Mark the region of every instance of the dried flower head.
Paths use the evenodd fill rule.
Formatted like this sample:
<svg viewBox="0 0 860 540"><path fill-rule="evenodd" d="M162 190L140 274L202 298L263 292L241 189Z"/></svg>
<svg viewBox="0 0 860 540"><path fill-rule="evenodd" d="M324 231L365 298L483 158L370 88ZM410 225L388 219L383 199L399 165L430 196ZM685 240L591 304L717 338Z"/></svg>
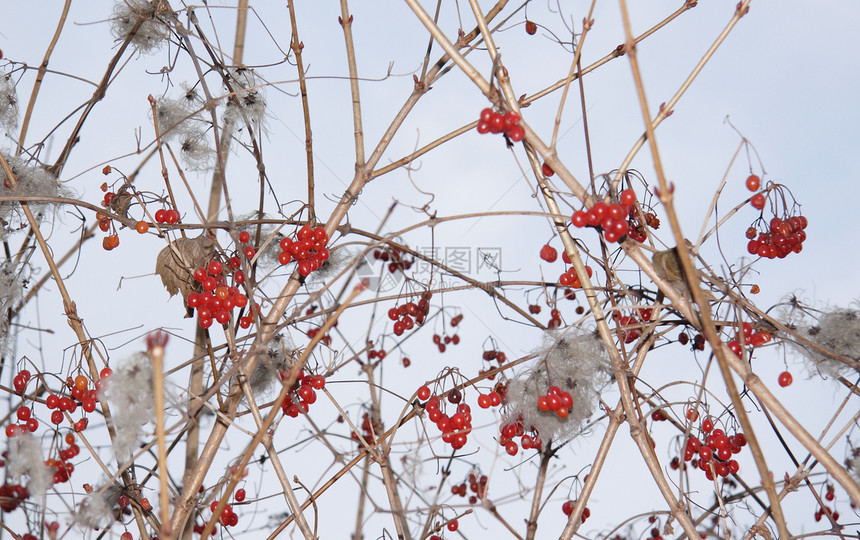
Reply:
<svg viewBox="0 0 860 540"><path fill-rule="evenodd" d="M114 7L114 15L111 21L111 30L116 39L124 41L131 35L131 44L139 53L144 54L159 50L170 35L169 19L167 17L167 2L163 0L119 0Z"/></svg>
<svg viewBox="0 0 860 540"><path fill-rule="evenodd" d="M520 374L509 383L507 391L507 417L509 422L519 418L526 430L536 431L543 442L568 440L579 434L585 422L595 410L599 393L609 381L609 359L604 344L595 333L581 330L562 333L546 332L544 346L538 350L539 358L530 369ZM560 418L555 412L539 410L537 403L539 397L545 395L550 386L557 386L561 391L570 393L573 403L566 418Z"/></svg>
<svg viewBox="0 0 860 540"><path fill-rule="evenodd" d="M36 500L41 501L48 488L53 485L53 478L54 470L45 464L40 441L28 432L25 432L9 439L9 444L7 466L8 477L15 478L25 475L29 477L28 490Z"/></svg>
<svg viewBox="0 0 860 540"><path fill-rule="evenodd" d="M107 379L107 384L103 394L111 403L116 434L113 450L120 461L127 461L142 435L142 427L151 420L154 405L153 384L153 374L151 362L145 353L138 353L123 364Z"/></svg>

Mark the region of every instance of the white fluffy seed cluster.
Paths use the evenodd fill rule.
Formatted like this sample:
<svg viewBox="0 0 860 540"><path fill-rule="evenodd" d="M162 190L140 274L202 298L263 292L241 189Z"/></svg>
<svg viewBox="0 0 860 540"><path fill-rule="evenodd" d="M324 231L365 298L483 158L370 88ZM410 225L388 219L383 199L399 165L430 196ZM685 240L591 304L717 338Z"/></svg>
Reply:
<svg viewBox="0 0 860 540"><path fill-rule="evenodd" d="M140 26L131 38L130 44L141 54L146 54L159 50L170 36L170 30L169 21L166 17L166 0L120 0L115 3L113 17L111 21L111 30L116 40L125 41L132 33L140 20Z"/></svg>
<svg viewBox="0 0 860 540"><path fill-rule="evenodd" d="M266 102L257 77L252 69L245 68L229 69L227 76L229 84L227 90L229 94L223 117L224 127L229 133L249 125L258 134L263 128L265 114Z"/></svg>
<svg viewBox="0 0 860 540"><path fill-rule="evenodd" d="M527 432L533 427L545 444L551 440L557 442L569 440L580 434L586 421L594 412L599 394L610 380L609 358L604 345L596 333L583 330L573 330L563 333L547 332L544 337L544 344L537 352L539 356L534 365L511 381L507 390L507 422L512 422L520 418L523 426ZM538 397L545 395L549 386L557 386L563 392L569 392L573 399L573 405L566 418L559 418L553 411L541 411L537 405Z"/></svg>
<svg viewBox="0 0 860 540"><path fill-rule="evenodd" d="M39 164L31 164L18 156L13 156L3 153L4 157L8 163L16 181L14 188L0 169L0 196L7 197L54 197L67 195L66 191L62 189L56 177ZM20 203L16 200L0 202L0 239L6 239L9 234L24 226ZM28 202L30 208L39 220L48 209L57 206L50 203Z"/></svg>
<svg viewBox="0 0 860 540"><path fill-rule="evenodd" d="M101 489L95 490L80 502L74 515L75 522L83 527L97 530L108 527L114 522L115 518L113 507L116 503L120 494L119 490L113 486L109 486L106 491Z"/></svg>
<svg viewBox="0 0 860 540"><path fill-rule="evenodd" d="M803 320L795 325L797 334L820 347L831 351L849 360L856 362L860 361L860 311L842 308L836 308L823 311L817 319L811 322ZM833 377L854 372L853 368L847 364L824 354L812 347L796 342L790 342L794 349L807 360L810 371Z"/></svg>
<svg viewBox="0 0 860 540"><path fill-rule="evenodd" d="M111 404L116 435L114 443L114 452L120 461L127 461L135 449L143 433L143 428L152 418L154 405L153 374L151 362L145 353L138 353L113 372L108 379L104 395Z"/></svg>
<svg viewBox="0 0 860 540"><path fill-rule="evenodd" d="M858 453L852 457L848 459L846 464L849 471L855 477L856 481L860 482L860 453Z"/></svg>
<svg viewBox="0 0 860 540"><path fill-rule="evenodd" d="M17 306L23 295L23 291L25 278L22 274L23 266L20 267L16 265L13 259L9 259L0 264L0 313L7 313ZM5 356L9 351L9 347L15 342L14 337L13 327L7 317L3 317L0 321L0 355Z"/></svg>
<svg viewBox="0 0 860 540"><path fill-rule="evenodd" d="M40 441L28 432L26 432L9 439L9 443L7 463L7 475L11 478L18 478L25 475L29 477L27 488L33 498L40 503L49 487L53 485L53 478L54 470L45 464Z"/></svg>
<svg viewBox="0 0 860 540"><path fill-rule="evenodd" d="M288 342L281 336L271 341L267 353L259 358L248 381L251 388L256 395L261 395L270 391L276 381L280 382L280 377L279 372L286 370L289 364L287 356L290 350Z"/></svg>
<svg viewBox="0 0 860 540"><path fill-rule="evenodd" d="M202 171L210 170L214 162L215 154L210 146L207 134L209 123L204 120L200 113L204 105L193 90L187 89L184 95L177 99L161 98L156 102L156 115L159 133L163 142L176 141L179 149L179 154L188 169Z"/></svg>
<svg viewBox="0 0 860 540"><path fill-rule="evenodd" d="M11 74L0 74L0 129L13 131L18 125L18 102L15 84L13 83Z"/></svg>

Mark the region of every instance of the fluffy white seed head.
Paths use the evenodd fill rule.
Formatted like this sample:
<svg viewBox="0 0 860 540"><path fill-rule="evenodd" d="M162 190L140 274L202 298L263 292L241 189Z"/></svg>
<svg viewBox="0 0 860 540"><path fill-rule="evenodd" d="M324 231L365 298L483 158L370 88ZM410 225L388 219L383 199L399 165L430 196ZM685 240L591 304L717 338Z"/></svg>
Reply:
<svg viewBox="0 0 860 540"><path fill-rule="evenodd" d="M111 485L106 490L100 489L95 490L80 502L74 515L75 522L83 527L97 530L108 527L114 522L115 518L113 508L121 492L115 486Z"/></svg>
<svg viewBox="0 0 860 540"><path fill-rule="evenodd" d="M56 197L69 195L66 189L62 188L56 177L39 164L31 164L20 157L3 154L15 178L15 185L8 181L5 174L0 170L0 196L9 197ZM4 239L10 234L26 225L19 201L0 201L0 237ZM56 204L44 202L29 202L29 207L40 221L49 209L56 208Z"/></svg>
<svg viewBox="0 0 860 540"><path fill-rule="evenodd" d="M120 461L127 461L135 449L143 433L143 427L152 419L154 403L152 361L143 353L138 353L116 369L108 379L104 395L109 401L111 405L116 433L114 444L114 450Z"/></svg>
<svg viewBox="0 0 860 540"><path fill-rule="evenodd" d="M0 74L0 129L13 130L18 126L18 102L15 85L13 80L11 74Z"/></svg>
<svg viewBox="0 0 860 540"><path fill-rule="evenodd" d="M28 431L9 439L9 444L7 464L7 474L12 478L17 478L25 475L29 477L27 488L36 501L41 502L48 488L53 485L53 478L54 470L45 464L40 441L33 436Z"/></svg>
<svg viewBox="0 0 860 540"><path fill-rule="evenodd" d="M142 22L131 39L131 44L141 55L157 51L162 47L170 35L169 21L166 17L166 12L162 3L167 4L162 0L120 0L115 4L111 27L112 33L117 40L125 41L132 33L140 20Z"/></svg>
<svg viewBox="0 0 860 540"><path fill-rule="evenodd" d="M860 361L860 311L851 309L835 308L821 312L817 319L811 320L807 317L795 324L797 333L817 345L849 360L856 362ZM833 358L812 347L799 342L790 342L793 348L807 361L810 371L833 377L854 372L850 365Z"/></svg>
<svg viewBox="0 0 860 540"><path fill-rule="evenodd" d="M280 337L271 341L266 354L260 357L256 363L254 369L249 378L249 384L256 395L264 394L270 391L276 382L281 383L280 373L285 373L289 368L289 355L292 349L285 338Z"/></svg>
<svg viewBox="0 0 860 540"><path fill-rule="evenodd" d="M507 391L507 422L520 418L526 431L535 430L545 444L549 439L557 442L571 439L580 433L585 422L594 412L599 394L609 381L609 361L607 352L600 338L593 332L580 330L563 333L549 332L545 334L544 345L537 351L539 356L533 365L510 382ZM550 386L557 386L563 392L569 392L574 400L567 418L561 418L553 411L541 411L537 405L538 397L545 395Z"/></svg>
<svg viewBox="0 0 860 540"><path fill-rule="evenodd" d="M229 131L235 131L249 125L256 132L262 131L265 118L266 101L258 80L253 70L245 68L236 68L228 71L229 86L226 90L231 93L228 97L223 118L225 129Z"/></svg>

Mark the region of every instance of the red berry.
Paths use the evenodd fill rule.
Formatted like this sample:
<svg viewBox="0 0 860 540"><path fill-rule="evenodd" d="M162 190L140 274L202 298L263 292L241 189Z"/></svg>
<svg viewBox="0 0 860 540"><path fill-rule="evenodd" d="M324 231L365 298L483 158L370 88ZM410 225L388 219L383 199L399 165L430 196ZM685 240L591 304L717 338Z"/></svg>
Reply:
<svg viewBox="0 0 860 540"><path fill-rule="evenodd" d="M223 270L223 266L221 262L217 260L212 260L209 264L207 269L209 274L215 276L221 274L222 270Z"/></svg>
<svg viewBox="0 0 860 540"><path fill-rule="evenodd" d="M542 247L540 251L540 255L541 259L551 263L557 261L557 250L548 244L547 244Z"/></svg>
<svg viewBox="0 0 860 540"><path fill-rule="evenodd" d="M550 177L554 175L554 171L547 163L543 163L542 168L542 172L545 177Z"/></svg>
<svg viewBox="0 0 860 540"><path fill-rule="evenodd" d="M787 370L779 374L778 380L778 384L782 387L786 387L792 384L793 380L792 376Z"/></svg>
<svg viewBox="0 0 860 540"><path fill-rule="evenodd" d="M537 24L532 21L527 20L525 24L525 29L528 35L534 35L537 31Z"/></svg>
<svg viewBox="0 0 860 540"><path fill-rule="evenodd" d="M246 493L245 489L244 489L239 488L236 492L234 497L237 502L241 502L245 500Z"/></svg>
<svg viewBox="0 0 860 540"><path fill-rule="evenodd" d="M746 180L746 185L747 189L754 192L758 190L760 186L760 179L757 175L751 174Z"/></svg>
<svg viewBox="0 0 860 540"><path fill-rule="evenodd" d="M249 232L245 231L241 231L243 232L240 232L238 238L240 243L246 243L250 241L250 236Z"/></svg>
<svg viewBox="0 0 860 540"><path fill-rule="evenodd" d="M764 208L766 200L765 197L762 193L757 193L751 197L750 202L751 206L755 208L760 210Z"/></svg>
<svg viewBox="0 0 860 540"><path fill-rule="evenodd" d="M428 386L422 385L417 391L417 396L420 400L425 401L429 399L431 395L431 392Z"/></svg>
<svg viewBox="0 0 860 540"><path fill-rule="evenodd" d="M520 125L515 125L509 129L507 133L509 138L513 142L519 142L523 140L525 135L525 129Z"/></svg>
<svg viewBox="0 0 860 540"><path fill-rule="evenodd" d="M619 199L622 205L629 207L634 205L636 199L635 192L631 189L626 189L621 192Z"/></svg>
<svg viewBox="0 0 860 540"><path fill-rule="evenodd" d="M448 522L447 527L449 531L453 532L457 530L459 524L457 519L455 519Z"/></svg>

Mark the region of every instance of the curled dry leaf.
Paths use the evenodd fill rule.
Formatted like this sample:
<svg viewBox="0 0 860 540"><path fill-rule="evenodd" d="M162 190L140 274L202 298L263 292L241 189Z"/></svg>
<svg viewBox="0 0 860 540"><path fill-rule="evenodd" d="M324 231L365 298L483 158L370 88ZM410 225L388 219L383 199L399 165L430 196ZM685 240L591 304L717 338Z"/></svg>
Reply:
<svg viewBox="0 0 860 540"><path fill-rule="evenodd" d="M128 185L124 185L120 188L119 188L109 204L109 209L116 214L126 218L128 218L128 209L132 201L132 197L128 192Z"/></svg>
<svg viewBox="0 0 860 540"><path fill-rule="evenodd" d="M160 276L165 287L171 296L181 292L183 298L187 298L188 294L194 290L195 282L192 275L195 268L203 266L211 259L214 252L214 240L202 235L196 238L179 238L173 241L158 254L155 271Z"/></svg>

